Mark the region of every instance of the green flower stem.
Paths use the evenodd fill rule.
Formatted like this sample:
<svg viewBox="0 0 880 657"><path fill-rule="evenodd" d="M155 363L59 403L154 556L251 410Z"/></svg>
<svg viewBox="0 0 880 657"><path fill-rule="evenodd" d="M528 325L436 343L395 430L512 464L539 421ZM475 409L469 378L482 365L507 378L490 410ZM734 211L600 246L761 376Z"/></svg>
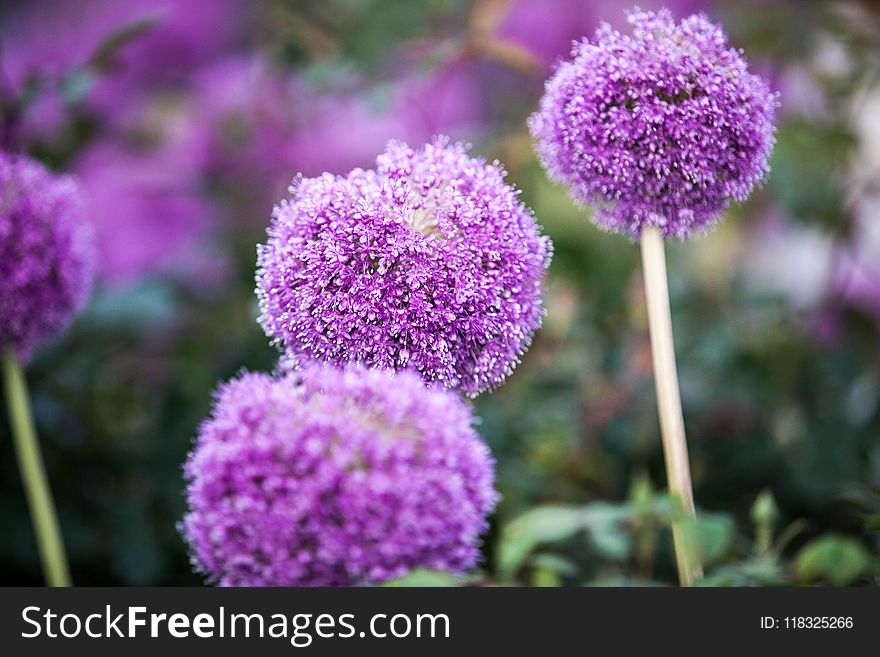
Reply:
<svg viewBox="0 0 880 657"><path fill-rule="evenodd" d="M51 494L31 413L25 379L20 365L12 349L7 347L3 367L4 384L12 428L13 438L35 532L46 581L50 586L63 587L72 585L54 503Z"/></svg>
<svg viewBox="0 0 880 657"><path fill-rule="evenodd" d="M695 518L695 510L674 349L663 237L657 228L649 227L643 230L641 244L655 384L669 491L679 499L686 514ZM683 586L690 586L695 578L702 576L702 567L691 545L685 521L680 520L673 523L672 530L680 581Z"/></svg>

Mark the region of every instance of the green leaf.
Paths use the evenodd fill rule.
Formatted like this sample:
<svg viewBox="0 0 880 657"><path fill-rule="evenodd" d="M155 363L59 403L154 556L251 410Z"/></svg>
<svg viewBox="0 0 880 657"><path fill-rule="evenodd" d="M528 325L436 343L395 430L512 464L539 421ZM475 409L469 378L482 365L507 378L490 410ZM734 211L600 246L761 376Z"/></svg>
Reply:
<svg viewBox="0 0 880 657"><path fill-rule="evenodd" d="M815 539L803 547L795 558L795 570L798 577L802 582L824 580L833 585L843 586L851 583L866 573L870 565L871 558L864 546L854 538L833 534L828 534Z"/></svg>
<svg viewBox="0 0 880 657"><path fill-rule="evenodd" d="M705 587L780 586L787 584L786 577L779 564L774 558L758 557L741 562L720 567L705 577L696 581L695 585Z"/></svg>
<svg viewBox="0 0 880 657"><path fill-rule="evenodd" d="M548 571L560 576L565 576L572 577L578 574L578 566L571 560L557 554L545 553L537 553L530 560L530 564L536 568L544 571Z"/></svg>
<svg viewBox="0 0 880 657"><path fill-rule="evenodd" d="M628 512L625 508L603 503L597 503L583 509L583 523L589 531L588 540L591 545L603 558L614 561L622 561L630 558L632 551L632 543L630 535L624 530L622 522L626 517Z"/></svg>
<svg viewBox="0 0 880 657"><path fill-rule="evenodd" d="M438 571L433 571L422 569L417 569L403 576L386 582L381 585L384 587L455 587L461 583L461 578L452 574Z"/></svg>
<svg viewBox="0 0 880 657"><path fill-rule="evenodd" d="M688 518L683 522L683 526L690 539L691 543L698 552L701 562L705 565L717 562L725 555L732 543L734 536L734 523L730 517L719 514L700 513L697 518Z"/></svg>
<svg viewBox="0 0 880 657"><path fill-rule="evenodd" d="M583 528L583 515L581 510L575 507L553 506L546 506L534 509L515 519L503 528L498 549L498 566L501 577L506 578L514 574L523 564L527 558L539 544L565 540Z"/></svg>

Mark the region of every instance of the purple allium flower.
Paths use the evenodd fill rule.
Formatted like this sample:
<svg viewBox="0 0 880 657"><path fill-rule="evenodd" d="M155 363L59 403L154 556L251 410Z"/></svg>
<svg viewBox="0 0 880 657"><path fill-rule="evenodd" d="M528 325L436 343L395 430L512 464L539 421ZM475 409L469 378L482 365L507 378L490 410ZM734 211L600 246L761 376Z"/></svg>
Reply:
<svg viewBox="0 0 880 657"><path fill-rule="evenodd" d="M634 34L622 35L606 24L598 29L593 42L586 40L574 46L573 60L562 64L547 84L539 111L528 120L541 159L553 180L566 185L576 201L598 205L594 219L600 227L638 239L644 226L658 226L666 236L686 238L700 234L716 222L731 200L743 201L768 172L767 160L774 142L773 120L777 99L761 78L749 73L741 53L729 47L724 31L699 13L676 24L668 10L655 13L635 11L627 15Z"/></svg>
<svg viewBox="0 0 880 657"><path fill-rule="evenodd" d="M202 161L197 165L222 187L246 191L249 204L262 205L272 202L290 181L281 171L290 171L294 159L293 136L296 131L297 103L303 91L297 80L273 68L264 57L235 54L227 57L201 70L195 80L192 96L192 130L203 133Z"/></svg>
<svg viewBox="0 0 880 657"><path fill-rule="evenodd" d="M128 149L108 138L95 143L83 153L76 165L76 171L88 196L90 215L94 222L99 259L98 275L102 282L117 285L131 284L151 275L172 273L183 279L200 278L200 269L207 264L197 256L205 251L216 229L216 211L201 194L201 182L197 170L190 166L186 144L169 143L145 150Z"/></svg>
<svg viewBox="0 0 880 657"><path fill-rule="evenodd" d="M258 246L257 288L264 331L296 361L360 362L370 367L417 370L425 379L473 395L501 384L517 363L543 318L541 278L550 261L551 242L541 235L532 213L519 201L517 191L505 181L502 166L469 157L466 146L440 138L417 150L394 140L377 159L377 170L356 169L345 177L297 178L291 188L292 198L276 206L267 244Z"/></svg>
<svg viewBox="0 0 880 657"><path fill-rule="evenodd" d="M222 586L331 586L373 583L393 578L419 567L463 573L478 562L478 539L498 498L493 489L493 463L487 447L473 430L469 406L446 391L426 389L415 374L352 367L343 371L321 365L279 378L248 372L220 388L213 413L202 426L185 468L189 510L180 527L191 546L194 566Z"/></svg>
<svg viewBox="0 0 880 657"><path fill-rule="evenodd" d="M52 339L65 330L74 315L84 304L91 289L94 257L91 230L84 218L81 190L74 179L68 176L55 176L38 163L25 157L0 152L0 351L10 345L22 360L27 360L34 348Z"/></svg>

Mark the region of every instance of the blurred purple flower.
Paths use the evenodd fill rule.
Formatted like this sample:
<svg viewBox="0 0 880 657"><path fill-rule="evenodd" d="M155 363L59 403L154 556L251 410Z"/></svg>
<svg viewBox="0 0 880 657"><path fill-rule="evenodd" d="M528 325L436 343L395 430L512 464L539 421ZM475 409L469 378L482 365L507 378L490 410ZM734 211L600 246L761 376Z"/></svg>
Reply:
<svg viewBox="0 0 880 657"><path fill-rule="evenodd" d="M345 93L341 94L312 95L302 106L302 124L295 137L296 170L305 175L319 175L324 172L340 174L357 167L366 167L389 140L408 131L405 123L395 111L393 99L387 97L383 102L369 99L366 94Z"/></svg>
<svg viewBox="0 0 880 657"><path fill-rule="evenodd" d="M269 204L286 188L295 169L295 150L293 144L298 127L297 104L301 95L301 85L293 78L282 74L261 58L241 55L228 57L202 69L194 79L190 101L192 105L192 129L203 137L200 166L205 174L219 181L225 189L231 188L248 195L247 204Z"/></svg>
<svg viewBox="0 0 880 657"><path fill-rule="evenodd" d="M35 348L62 333L85 302L91 289L94 260L92 233L84 215L81 188L71 176L55 176L38 163L25 157L0 152L0 350L11 346L22 360L27 360Z"/></svg>
<svg viewBox="0 0 880 657"><path fill-rule="evenodd" d="M483 120L483 99L477 81L464 63L450 63L427 72L407 71L378 85L363 87L359 92L314 94L303 103L301 124L295 143L297 170L306 175L317 175L324 172L344 173L356 167L367 167L391 139L422 144L438 133L448 134L457 140L472 137Z"/></svg>
<svg viewBox="0 0 880 657"><path fill-rule="evenodd" d="M441 67L429 73L405 73L378 85L362 80L338 80L332 88L323 88L277 69L261 57L232 56L202 70L196 78L192 98L193 130L204 135L203 161L198 165L225 190L246 196L242 205L256 207L267 206L285 192L294 174L315 175L328 171L341 174L357 167L368 166L392 137L423 142L441 128L459 136L475 133L482 114L481 95L467 71L455 66Z"/></svg>
<svg viewBox="0 0 880 657"><path fill-rule="evenodd" d="M158 87L176 85L186 80L196 68L237 42L246 23L247 4L231 0L136 0L121 2L114 0L84 0L77 2L49 0L30 4L12 13L4 23L4 31L0 40L0 64L8 93L20 94L27 79L41 79L45 82L40 102L60 106L64 102L54 90L72 69L85 65L110 36L140 23L151 27L122 45L105 61L100 63L100 71L90 71L75 83L91 85L83 100L87 106L107 118L114 118L142 94ZM33 128L36 132L45 134L55 129L56 112L43 118L48 122Z"/></svg>
<svg viewBox="0 0 880 657"><path fill-rule="evenodd" d="M274 69L268 62L256 57L231 57L202 71L196 81L196 101L200 123L211 125L214 133L207 154L206 170L222 177L244 179L277 188L279 176L284 187L288 184L294 170L308 176L325 172L344 173L356 167L368 166L391 138L423 142L439 131L466 138L474 133L482 117L482 98L476 82L463 67L453 65L440 67L430 72L406 72L378 84L360 80L338 80L334 87L325 89Z"/></svg>
<svg viewBox="0 0 880 657"><path fill-rule="evenodd" d="M360 362L372 367L417 370L426 380L473 395L499 386L515 367L542 321L542 279L550 260L551 242L542 236L532 213L519 201L517 189L506 183L502 167L469 157L465 146L439 138L417 150L393 141L377 159L376 171L356 169L346 177L298 178L291 188L292 197L276 207L267 243L258 247L257 291L261 310L260 322L268 336L295 360L316 360L334 363Z"/></svg>
<svg viewBox="0 0 880 657"><path fill-rule="evenodd" d="M880 322L880 267L877 263L876 253L872 260L867 260L856 253L847 253L840 264L840 268L835 277L835 281L839 292L845 300L867 312Z"/></svg>
<svg viewBox="0 0 880 657"><path fill-rule="evenodd" d="M880 226L874 218L880 209L880 201L866 197L858 204L851 236L847 238L838 235L836 239L826 231L775 212L764 217L749 241L751 246L742 265L742 270L750 284L760 292L781 295L793 311L810 316L813 337L822 344L834 344L842 335L842 311L848 308L856 309L880 324L880 251Z"/></svg>
<svg viewBox="0 0 880 657"><path fill-rule="evenodd" d="M471 60L459 58L435 66L428 70L419 70L419 62L409 63L408 70L395 77L396 90L392 103L402 123L406 126L406 134L395 138L416 143L426 142L435 134L448 134L454 139L467 139L478 136L486 120L483 81L478 78L477 68Z"/></svg>
<svg viewBox="0 0 880 657"><path fill-rule="evenodd" d="M519 0L514 0L506 11L498 30L499 36L526 48L548 67L560 58L567 57L571 52L573 42L593 33L603 20L623 15L623 11L633 5L631 0ZM637 5L646 10L668 8L677 16L685 16L712 5L712 0L641 0Z"/></svg>
<svg viewBox="0 0 880 657"><path fill-rule="evenodd" d="M750 73L740 53L729 46L725 32L701 13L677 23L666 10L657 13L631 12L627 17L633 28L632 36L621 34L606 23L598 29L592 42L585 40L574 47L573 60L563 63L547 83L539 111L528 119L539 156L553 181L566 185L573 199L598 206L592 218L601 228L639 239L643 227L656 226L668 237L691 238L713 226L731 200L743 201L768 173L768 158L774 142L774 115L777 99L762 79Z"/></svg>
<svg viewBox="0 0 880 657"><path fill-rule="evenodd" d="M808 67L798 64L794 64L783 67L767 65L768 77L772 75L774 86L786 101L780 109L781 118L800 116L813 120L820 120L827 116L828 110L828 100L815 74Z"/></svg>
<svg viewBox="0 0 880 657"><path fill-rule="evenodd" d="M833 283L836 293L849 304L860 309L872 317L880 324L880 223L877 218L880 213L880 199L868 197L862 200L857 209L856 219L852 236L842 252L833 275Z"/></svg>
<svg viewBox="0 0 880 657"><path fill-rule="evenodd" d="M493 465L489 450L474 431L470 407L449 393L426 390L417 375L376 370L312 368L277 379L261 374L246 373L220 388L211 417L203 423L185 468L189 510L180 527L191 547L194 567L222 586L335 586L374 583L400 576L417 567L463 573L478 561L478 541L497 498L493 488Z"/></svg>
<svg viewBox="0 0 880 657"><path fill-rule="evenodd" d="M131 283L143 277L171 271L194 276L200 275L199 267L212 265L198 258L203 252L209 231L215 227L214 211L201 193L199 174L186 161L190 151L165 147L141 150L124 148L121 144L109 141L96 143L80 159L76 169L89 196L89 211L95 225L99 257L99 274L102 280L111 284Z"/></svg>
<svg viewBox="0 0 880 657"><path fill-rule="evenodd" d="M834 244L827 234L818 228L807 226L776 209L763 216L753 233L748 236L750 247L744 255L742 270L744 277L761 294L771 293L782 296L793 309L801 312L814 310L827 295L829 282L834 266Z"/></svg>

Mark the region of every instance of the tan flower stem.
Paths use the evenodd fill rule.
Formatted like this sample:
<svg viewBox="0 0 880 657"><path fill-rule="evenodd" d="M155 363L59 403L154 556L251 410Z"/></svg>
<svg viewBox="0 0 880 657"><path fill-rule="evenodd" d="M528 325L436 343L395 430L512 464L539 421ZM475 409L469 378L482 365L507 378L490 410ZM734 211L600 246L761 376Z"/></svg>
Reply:
<svg viewBox="0 0 880 657"><path fill-rule="evenodd" d="M679 499L686 516L695 517L695 511L685 432L676 366L671 319L663 236L656 227L648 227L643 230L641 244L644 277L655 384L669 492ZM674 547L681 586L690 586L694 579L702 576L702 568L686 527L688 518L675 520L672 527Z"/></svg>
<svg viewBox="0 0 880 657"><path fill-rule="evenodd" d="M58 521L46 474L40 447L32 418L24 374L16 356L11 348L7 348L3 365L3 375L14 444L29 508L33 523L45 578L48 585L56 587L71 586L71 581Z"/></svg>

